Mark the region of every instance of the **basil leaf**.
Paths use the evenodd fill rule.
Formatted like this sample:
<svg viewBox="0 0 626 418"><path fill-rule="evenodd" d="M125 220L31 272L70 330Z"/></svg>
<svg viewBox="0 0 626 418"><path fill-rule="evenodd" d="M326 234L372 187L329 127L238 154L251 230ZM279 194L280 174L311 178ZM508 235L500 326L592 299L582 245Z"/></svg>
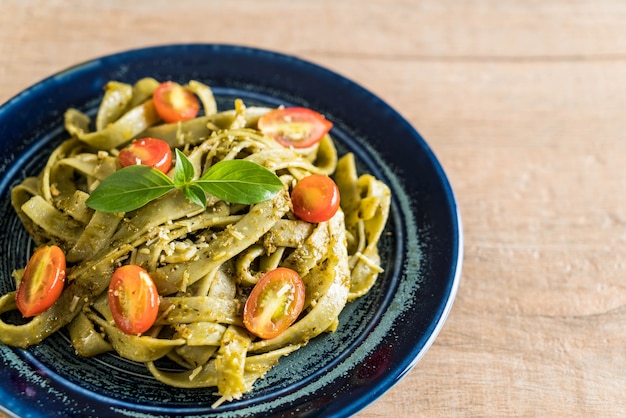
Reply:
<svg viewBox="0 0 626 418"><path fill-rule="evenodd" d="M245 160L224 160L213 165L200 179L195 181L205 192L230 203L254 204L270 199L284 187L280 179L271 171L257 163Z"/></svg>
<svg viewBox="0 0 626 418"><path fill-rule="evenodd" d="M206 194L204 190L200 186L196 184L192 184L183 188L183 192L186 198L192 202L197 204L201 206L206 209Z"/></svg>
<svg viewBox="0 0 626 418"><path fill-rule="evenodd" d="M177 188L182 188L192 182L195 176L195 170L193 165L186 155L178 149L176 149L176 162L174 174L174 183Z"/></svg>
<svg viewBox="0 0 626 418"><path fill-rule="evenodd" d="M104 212L127 212L137 209L154 200L164 195L175 187L171 179L157 169L141 165L133 165L121 169L106 177L92 193L85 203L90 208Z"/></svg>

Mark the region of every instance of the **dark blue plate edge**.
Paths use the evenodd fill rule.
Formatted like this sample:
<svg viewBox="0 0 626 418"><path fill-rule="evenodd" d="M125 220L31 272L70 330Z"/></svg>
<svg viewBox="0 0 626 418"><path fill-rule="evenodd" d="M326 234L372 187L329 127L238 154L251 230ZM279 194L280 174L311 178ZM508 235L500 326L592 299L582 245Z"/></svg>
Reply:
<svg viewBox="0 0 626 418"><path fill-rule="evenodd" d="M330 70L305 61L304 64L314 67L316 71L320 71L338 79L343 83L349 84L351 88L360 90L362 94L369 95L369 99L388 109L414 133L414 139L420 141L423 149L430 154L428 158L434 165L444 183L445 192L455 215L450 228L457 233L451 240L456 243L453 253L456 256L450 269L453 277L449 278L448 298L443 303L439 317L426 343L417 350L413 358L407 357L407 361L391 373L389 378L371 390L369 399L361 399L350 404L348 408L344 406L336 416L352 415L365 407L381 396L406 375L423 356L438 335L451 309L458 287L460 279L463 254L463 241L461 219L454 195L446 176L429 146L406 120L386 103L359 85ZM40 88L45 88L48 83L52 83L57 79L85 71L102 60L116 59L139 54L152 54L158 50L162 51L201 48L208 48L228 50L234 53L243 52L278 57L285 60L303 61L298 58L278 53L254 48L219 44L173 44L169 45L140 48L89 60L81 64L76 65L44 79L11 98L0 107L0 114L14 103L19 103L23 95L31 94Z"/></svg>

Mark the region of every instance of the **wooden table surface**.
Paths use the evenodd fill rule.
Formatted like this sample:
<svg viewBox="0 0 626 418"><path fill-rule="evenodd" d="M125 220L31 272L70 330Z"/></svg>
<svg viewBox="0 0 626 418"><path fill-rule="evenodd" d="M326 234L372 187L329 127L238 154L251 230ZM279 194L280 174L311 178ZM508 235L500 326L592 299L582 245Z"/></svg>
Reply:
<svg viewBox="0 0 626 418"><path fill-rule="evenodd" d="M403 380L357 416L361 417L538 416L584 416L613 417L626 416L626 3L619 0L328 0L138 1L74 2L58 0L1 0L0 5L0 103L52 73L88 59L131 48L179 42L229 43L264 48L297 56L329 68L358 82L397 109L425 137L446 171L457 196L464 223L465 255L461 284L452 312L436 342L417 366Z"/></svg>

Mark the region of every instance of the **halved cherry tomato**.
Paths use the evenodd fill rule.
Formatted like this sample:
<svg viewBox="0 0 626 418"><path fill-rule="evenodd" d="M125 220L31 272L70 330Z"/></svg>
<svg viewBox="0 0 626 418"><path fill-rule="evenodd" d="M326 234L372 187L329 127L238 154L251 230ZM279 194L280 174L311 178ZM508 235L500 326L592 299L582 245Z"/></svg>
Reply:
<svg viewBox="0 0 626 418"><path fill-rule="evenodd" d="M303 309L305 296L305 286L297 272L288 268L280 267L266 273L257 283L250 294L244 307L243 320L244 324L249 331L260 338L267 339L273 338L279 335L295 322Z"/></svg>
<svg viewBox="0 0 626 418"><path fill-rule="evenodd" d="M284 146L298 148L307 148L319 142L329 131L333 126L332 122L328 121L324 116L319 113L307 108L297 107L281 108L273 110L261 116L258 122L258 128L265 134L271 137Z"/></svg>
<svg viewBox="0 0 626 418"><path fill-rule="evenodd" d="M194 94L179 84L171 81L167 81L160 84L153 93L153 97L155 108L160 118L169 123L183 121L195 118L199 111L200 107L199 101Z"/></svg>
<svg viewBox="0 0 626 418"><path fill-rule="evenodd" d="M140 334L148 330L154 323L158 314L159 298L156 286L146 270L136 265L125 265L115 270L110 281L108 293L109 305L115 322L119 329L128 334Z"/></svg>
<svg viewBox="0 0 626 418"><path fill-rule="evenodd" d="M33 253L23 273L22 279L18 288L16 295L16 305L24 317L30 317L42 313L54 304L58 299L62 293L65 281L66 271L66 260L65 255L61 249L57 246L48 246L40 248Z"/></svg>
<svg viewBox="0 0 626 418"><path fill-rule="evenodd" d="M337 211L340 203L340 192L335 182L329 176L318 174L312 174L299 181L294 187L291 193L291 197L294 215L305 221L314 223L326 221L333 217Z"/></svg>
<svg viewBox="0 0 626 418"><path fill-rule="evenodd" d="M118 155L118 159L122 166L141 165L149 166L157 169L167 174L172 164L172 153L168 143L160 139L154 138L143 138L132 142L130 145L120 151Z"/></svg>

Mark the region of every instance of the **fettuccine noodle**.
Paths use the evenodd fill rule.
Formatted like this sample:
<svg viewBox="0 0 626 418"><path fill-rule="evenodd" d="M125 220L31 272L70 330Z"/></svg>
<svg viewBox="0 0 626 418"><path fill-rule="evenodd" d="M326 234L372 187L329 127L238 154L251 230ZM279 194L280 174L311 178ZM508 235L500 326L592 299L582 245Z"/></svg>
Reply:
<svg viewBox="0 0 626 418"><path fill-rule="evenodd" d="M234 109L218 112L210 87L192 80L186 87L199 97L204 108L201 116L186 122L164 124L156 114L151 96L159 82L148 77L132 85L109 81L94 123L79 110L69 109L65 115L65 128L71 137L56 148L38 177L29 177L12 190L12 203L24 226L37 245L58 244L64 251L68 260L67 284L60 299L50 308L25 323L15 324L0 320L0 342L12 346L27 347L66 327L78 355L89 357L113 350L121 357L144 364L158 381L180 388L216 387L222 402L239 398L283 356L290 354L321 333L331 332L339 326L338 317L346 303L366 294L382 271L377 246L389 214L390 192L386 185L369 174L358 175L352 153L340 158L329 134L317 145L302 151L283 147L256 129L257 118L271 109L246 106L237 99ZM180 191L173 191L135 211L124 213L106 213L89 209L84 202L101 181L118 169L117 152L135 138L148 136L163 139L186 154L199 173L221 160L248 159L276 172L286 187L271 199L254 205L230 204L209 196L206 210L186 199ZM242 307L251 289L263 273L280 266L294 269L306 284L305 308L297 321L279 336L265 340L252 336L242 324ZM141 335L127 335L115 327L105 294L114 269L130 263L144 267L155 281L160 295L159 316L153 328ZM312 173L332 175L340 189L342 207L328 222L308 223L293 216L289 192L295 183ZM0 297L0 313L16 310L14 291ZM180 372L159 370L159 359L165 357L181 366ZM14 275L18 284L22 272L18 269Z"/></svg>

